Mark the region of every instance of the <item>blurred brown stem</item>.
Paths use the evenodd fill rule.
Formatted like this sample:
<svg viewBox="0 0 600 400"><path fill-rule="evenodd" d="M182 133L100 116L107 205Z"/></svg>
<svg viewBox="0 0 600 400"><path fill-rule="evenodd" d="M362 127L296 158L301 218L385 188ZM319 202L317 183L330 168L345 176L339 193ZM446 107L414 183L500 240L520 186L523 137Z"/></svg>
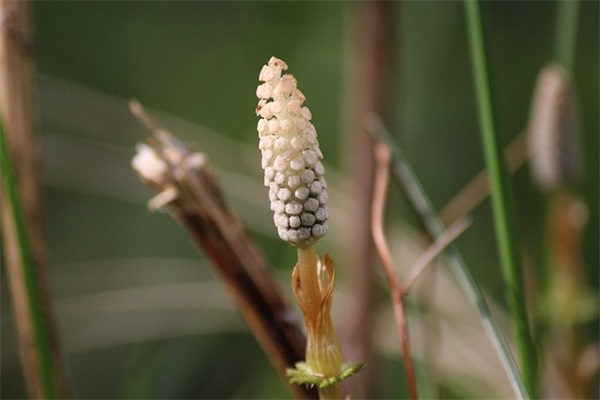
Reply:
<svg viewBox="0 0 600 400"><path fill-rule="evenodd" d="M299 320L292 309L286 304L278 283L270 273L267 263L248 234L242 220L226 200L219 187L211 166L203 154L194 152L184 143L180 142L156 123L137 102L131 102L131 110L154 133L156 140L154 146L158 155L168 166L167 176L163 182L144 181L159 193L149 204L167 207L173 217L184 226L197 245L210 260L219 276L223 280L254 335L295 398L318 398L318 391L302 386L289 384L285 372L287 368L293 368L296 363L305 359L306 340L298 324Z"/></svg>
<svg viewBox="0 0 600 400"><path fill-rule="evenodd" d="M364 120L369 114L386 115L385 107L390 75L386 72L389 67L391 43L395 36L391 31L394 20L394 11L399 4L393 2L371 1L355 2L350 9L349 36L350 46L345 66L347 70L347 97L345 128L347 135L346 145L344 149L346 158L346 170L354 185L354 206L350 213L353 217L354 225L345 235L347 263L350 267L349 280L352 295L350 307L354 311L347 316L346 324L340 332L344 353L350 362L365 361L370 365L366 371L344 383L348 392L359 398L368 398L376 396L377 365L374 358L372 341L373 311L376 295L372 265L374 258L374 250L369 231L372 190L374 167L372 148L373 142L365 127Z"/></svg>
<svg viewBox="0 0 600 400"><path fill-rule="evenodd" d="M35 77L31 23L31 3L24 1L0 0L0 115L5 128L6 140L18 193L23 232L26 237L27 249L23 249L15 210L2 193L2 222L6 267L18 335L23 372L29 396L33 398L46 398L52 396L67 398L70 394L57 335L47 280L46 248L43 234L39 162L39 146L36 128L35 91ZM32 260L27 266L25 258ZM23 250L28 253L24 258Z"/></svg>
<svg viewBox="0 0 600 400"><path fill-rule="evenodd" d="M549 204L546 212L547 224L546 238L548 283L545 291L542 311L547 323L544 351L547 362L545 366L545 394L551 398L594 398L594 390L599 389L592 384L593 380L585 369L586 343L583 325L594 313L594 307L585 306L590 290L584 278L581 257L581 243L589 212L586 204L566 187L549 192ZM589 365L598 370L598 354L597 350Z"/></svg>

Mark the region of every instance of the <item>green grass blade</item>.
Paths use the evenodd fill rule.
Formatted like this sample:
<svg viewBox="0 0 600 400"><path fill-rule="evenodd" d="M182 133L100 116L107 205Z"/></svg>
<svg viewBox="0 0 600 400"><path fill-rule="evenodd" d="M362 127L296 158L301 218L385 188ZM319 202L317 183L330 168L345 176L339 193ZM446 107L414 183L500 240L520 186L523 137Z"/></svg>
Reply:
<svg viewBox="0 0 600 400"><path fill-rule="evenodd" d="M558 62L572 75L573 69L574 60L578 18L579 4L579 0L560 0L557 5L555 46L554 51L554 59Z"/></svg>
<svg viewBox="0 0 600 400"><path fill-rule="evenodd" d="M490 176L491 198L497 242L506 288L506 298L513 325L517 350L520 360L523 379L531 397L536 397L537 365L537 352L532 339L528 316L524 285L522 264L517 243L517 231L515 225L515 216L510 183L502 151L496 131L488 74L479 4L476 0L465 0L465 7L472 64L474 76L481 132L487 168Z"/></svg>
<svg viewBox="0 0 600 400"><path fill-rule="evenodd" d="M483 326L494 348L498 355L517 398L528 400L529 396L517 366L509 348L502 334L493 317L490 309L481 290L465 264L460 254L455 246L451 244L444 250L448 260L448 265L468 299L477 308ZM410 202L421 218L430 236L435 239L443 235L444 229L438 218L435 210L426 193L397 143L392 138L380 119L372 120L373 124L373 130L379 137L386 141L392 152L393 160L393 176L403 188Z"/></svg>
<svg viewBox="0 0 600 400"><path fill-rule="evenodd" d="M54 377L54 373L49 340L46 329L36 278L34 261L32 255L16 183L15 174L12 164L2 121L0 121L0 166L2 173L2 189L4 200L8 202L12 212L13 223L21 259L20 270L14 272L22 274L26 299L29 321L33 329L34 351L36 356L38 376L31 378L40 382L45 398L58 398Z"/></svg>

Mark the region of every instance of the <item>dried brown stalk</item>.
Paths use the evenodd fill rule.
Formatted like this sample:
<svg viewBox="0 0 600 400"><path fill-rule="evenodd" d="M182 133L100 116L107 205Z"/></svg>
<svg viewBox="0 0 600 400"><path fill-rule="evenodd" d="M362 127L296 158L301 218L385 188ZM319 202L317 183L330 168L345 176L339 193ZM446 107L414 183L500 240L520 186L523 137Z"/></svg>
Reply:
<svg viewBox="0 0 600 400"><path fill-rule="evenodd" d="M0 0L0 115L4 125L8 150L12 161L25 229L34 271L32 279L26 278L17 229L14 218L15 212L4 195L2 199L2 222L6 267L19 341L21 362L28 392L32 398L42 398L49 395L49 390L61 398L71 397L57 336L46 274L46 249L43 235L39 162L39 145L36 127L34 56L33 56L30 3L23 1ZM53 377L43 380L48 367L43 367L45 356L40 355L40 328L44 331L42 340L47 341L48 363ZM41 319L37 339L33 308L41 307ZM35 291L39 305L32 305L26 287L29 282L31 290Z"/></svg>
<svg viewBox="0 0 600 400"><path fill-rule="evenodd" d="M168 168L160 180L147 179L141 174L142 180L159 193L149 204L152 208L165 207L177 221L183 224L197 245L211 261L217 273L226 285L250 328L292 394L298 398L318 398L317 391L301 386L288 384L284 371L304 359L306 340L298 325L298 320L293 310L286 304L278 283L269 272L267 263L248 234L242 220L226 200L219 187L210 164L203 154L192 151L189 146L179 141L153 121L144 111L139 103L131 102L132 111L154 134L156 140L152 143L157 156Z"/></svg>
<svg viewBox="0 0 600 400"><path fill-rule="evenodd" d="M442 236L441 236L424 251L419 258L411 268L408 275L404 279L402 285L402 292L406 295L414 283L417 279L440 253L449 245L472 224L470 219L461 219L446 230Z"/></svg>
<svg viewBox="0 0 600 400"><path fill-rule="evenodd" d="M488 171L484 169L480 172L452 198L439 214L439 218L443 226L448 226L457 221L463 218L467 215L489 196L490 190ZM521 132L506 146L505 153L508 169L512 174L521 167L526 162L529 157L529 153L527 147L527 136L525 132Z"/></svg>
<svg viewBox="0 0 600 400"><path fill-rule="evenodd" d="M385 235L383 224L384 219L385 201L389 178L389 169L391 154L389 147L383 141L377 141L374 148L376 165L375 186L373 196L371 227L374 242L378 252L390 288L395 317L403 351L404 362L411 399L416 399L418 394L411 352L408 325L404 304L404 299L408 294L413 284L437 256L463 232L470 224L470 220L462 219L453 225L431 245L426 249L412 267L402 283L398 282L395 275L392 257Z"/></svg>
<svg viewBox="0 0 600 400"><path fill-rule="evenodd" d="M403 300L405 294L402 287L395 278L392 256L386 240L383 225L385 205L385 200L389 178L389 166L391 155L389 148L383 142L377 142L374 147L376 164L375 186L373 196L371 227L374 242L378 252L389 284L397 327L401 342L404 363L410 395L411 399L417 399L418 395L409 339L409 335Z"/></svg>

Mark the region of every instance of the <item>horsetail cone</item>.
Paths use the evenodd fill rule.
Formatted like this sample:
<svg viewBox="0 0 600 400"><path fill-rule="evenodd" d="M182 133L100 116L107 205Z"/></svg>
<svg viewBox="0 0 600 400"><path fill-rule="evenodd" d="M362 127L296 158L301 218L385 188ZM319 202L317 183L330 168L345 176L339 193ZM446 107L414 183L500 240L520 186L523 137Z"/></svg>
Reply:
<svg viewBox="0 0 600 400"><path fill-rule="evenodd" d="M323 156L318 143L316 130L311 122L312 115L309 109L303 105L305 97L297 87L297 80L290 74L282 75L282 71L287 70L287 64L273 56L260 72L259 79L263 83L258 86L256 93L259 100L256 112L261 118L257 126L259 137L259 148L262 154L261 165L264 171L264 183L269 189L269 197L279 237L297 247L302 248L315 244L327 232L328 202L327 184L324 177L325 169L321 161Z"/></svg>

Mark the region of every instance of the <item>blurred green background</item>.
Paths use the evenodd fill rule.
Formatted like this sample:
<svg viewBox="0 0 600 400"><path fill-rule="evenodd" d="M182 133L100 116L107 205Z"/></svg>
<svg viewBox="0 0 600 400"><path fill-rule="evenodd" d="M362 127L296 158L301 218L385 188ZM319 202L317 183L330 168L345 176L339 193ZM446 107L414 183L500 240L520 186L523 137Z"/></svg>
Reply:
<svg viewBox="0 0 600 400"><path fill-rule="evenodd" d="M37 2L33 4L39 78L39 108L43 155L44 202L52 284L62 341L68 355L68 367L78 398L276 398L289 397L224 290L183 229L166 214L150 214L144 205L151 195L129 167L136 145L149 134L128 114L127 99L136 98L155 113L171 132L206 152L215 165L227 193L244 218L285 286L288 282L295 255L292 248L275 240L260 168L255 115L257 78L261 67L273 55L286 61L308 101L331 178L341 197L353 178L342 171L345 100L347 94L357 3L346 2ZM394 68L389 78L393 114L387 119L437 208L442 208L483 166L462 5L458 2L398 2L394 4L395 44L390 57ZM488 30L491 76L502 137L506 142L525 128L537 73L553 56L556 2L486 2L483 7ZM582 251L585 280L594 293L598 291L598 90L598 2L581 2L573 77L581 120L584 169L576 191L590 210ZM502 304L503 292L489 206L487 201L474 212L474 224L457 242L469 268L492 299ZM516 173L513 180L523 251L535 260L542 252L544 198L532 183L527 166ZM2 296L2 398L17 398L25 396L7 295ZM406 396L398 352L385 352L385 346L378 348L384 366L378 383L381 398ZM345 261L343 231L334 220L347 218L333 196L332 232L319 250L329 250L335 259ZM407 229L417 226L401 195L389 204L393 220L409 221ZM340 300L348 295L342 261L338 263ZM598 342L597 318L585 327L590 341ZM376 342L395 337L394 328L374 332ZM462 384L450 397L469 396ZM389 307L382 288L381 308Z"/></svg>

